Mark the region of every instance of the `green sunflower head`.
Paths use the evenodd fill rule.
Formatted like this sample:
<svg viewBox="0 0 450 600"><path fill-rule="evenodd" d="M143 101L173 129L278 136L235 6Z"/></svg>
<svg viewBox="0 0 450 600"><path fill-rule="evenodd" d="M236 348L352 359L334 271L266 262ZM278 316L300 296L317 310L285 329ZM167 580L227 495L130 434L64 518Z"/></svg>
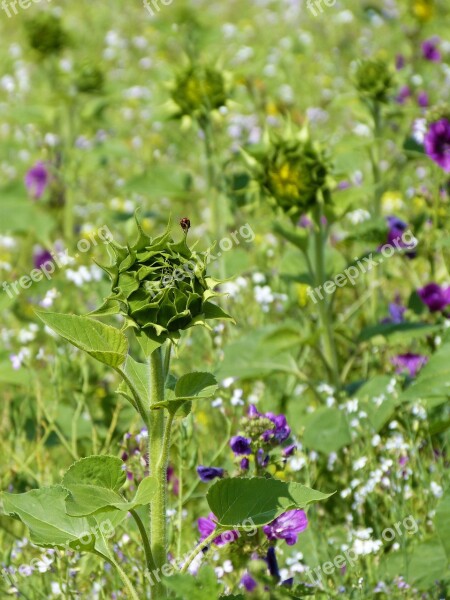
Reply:
<svg viewBox="0 0 450 600"><path fill-rule="evenodd" d="M62 28L61 19L51 13L41 12L36 15L31 19L26 22L26 30L30 46L39 53L42 57L61 52L67 46L68 40L67 32Z"/></svg>
<svg viewBox="0 0 450 600"><path fill-rule="evenodd" d="M221 72L213 68L197 65L193 65L178 75L172 93L172 99L178 107L178 112L179 116L200 117L225 105L227 101L227 92L225 78Z"/></svg>
<svg viewBox="0 0 450 600"><path fill-rule="evenodd" d="M330 176L330 163L321 147L304 136L297 137L289 137L285 139L274 139L268 145L265 153L257 159L256 178L266 194L273 198L278 206L294 220L315 206L319 200L319 194L329 188Z"/></svg>
<svg viewBox="0 0 450 600"><path fill-rule="evenodd" d="M83 62L77 70L75 81L75 86L78 92L89 94L102 93L105 78L103 70L94 63L90 61Z"/></svg>
<svg viewBox="0 0 450 600"><path fill-rule="evenodd" d="M125 316L128 324L155 342L163 343L167 339L179 339L181 331L196 325L205 325L208 319L224 319L233 320L217 305L210 301L219 294L213 291L219 282L209 277L206 272L206 267L210 260L210 251L202 252L194 252L187 244L187 231L184 227L181 241L175 242L171 237L169 228L160 236L153 238L147 236L136 219L139 235L133 245L121 246L114 241L110 242L114 258L113 264L103 268L111 278L111 294L106 300L104 307L116 306L117 311Z"/></svg>
<svg viewBox="0 0 450 600"><path fill-rule="evenodd" d="M371 100L384 103L387 102L388 96L391 91L394 84L394 74L388 64L382 60L376 59L364 59L359 62L356 69L354 79L356 88L362 96Z"/></svg>

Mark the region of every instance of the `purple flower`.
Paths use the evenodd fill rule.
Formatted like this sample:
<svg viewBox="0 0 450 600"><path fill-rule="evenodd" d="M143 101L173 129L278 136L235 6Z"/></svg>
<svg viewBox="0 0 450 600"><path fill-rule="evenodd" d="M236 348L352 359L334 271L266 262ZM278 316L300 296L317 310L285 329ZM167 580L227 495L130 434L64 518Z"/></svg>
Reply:
<svg viewBox="0 0 450 600"><path fill-rule="evenodd" d="M243 575L241 579L241 583L244 587L246 591L251 592L257 587L257 583L249 573L248 572Z"/></svg>
<svg viewBox="0 0 450 600"><path fill-rule="evenodd" d="M403 233L407 228L407 224L400 219L394 216L387 217L388 227L389 225L388 237L387 244L393 245L394 241L402 237Z"/></svg>
<svg viewBox="0 0 450 600"><path fill-rule="evenodd" d="M286 417L283 415L276 415L270 412L265 414L265 417L269 419L273 422L275 427L264 432L262 438L263 436L264 441L268 441L271 439L275 439L279 444L288 438L291 432L291 430L287 423Z"/></svg>
<svg viewBox="0 0 450 600"><path fill-rule="evenodd" d="M241 461L240 466L241 470L245 471L249 469L249 459L247 458L243 458Z"/></svg>
<svg viewBox="0 0 450 600"><path fill-rule="evenodd" d="M396 368L396 373L401 374L405 372L409 373L410 377L415 377L417 373L427 361L429 359L425 356L416 354L409 353L405 353L407 354L398 355L392 359L392 363Z"/></svg>
<svg viewBox="0 0 450 600"><path fill-rule="evenodd" d="M450 122L445 118L444 118L431 124L424 138L424 145L426 154L446 172L450 174Z"/></svg>
<svg viewBox="0 0 450 600"><path fill-rule="evenodd" d="M256 456L257 462L261 467L265 468L268 466L269 462L269 455L264 453L264 451L260 448L257 452Z"/></svg>
<svg viewBox="0 0 450 600"><path fill-rule="evenodd" d="M200 517L198 520L198 528L201 535L200 541L202 541L208 537L216 528L216 524L214 521L217 519L213 513L209 513L208 518ZM237 531L232 530L223 532L215 538L213 539L213 543L218 546L222 546L237 539L239 535Z"/></svg>
<svg viewBox="0 0 450 600"><path fill-rule="evenodd" d="M303 510L296 509L285 512L269 524L263 527L264 532L270 541L273 541L277 539L284 539L288 545L294 545L297 541L298 534L305 530L309 524L305 513Z"/></svg>
<svg viewBox="0 0 450 600"><path fill-rule="evenodd" d="M429 105L429 101L428 94L424 91L420 91L417 96L417 101L418 105L422 108L427 108Z"/></svg>
<svg viewBox="0 0 450 600"><path fill-rule="evenodd" d="M409 87L410 86L404 85L400 90L396 98L397 103L402 104L409 98L411 97L411 91Z"/></svg>
<svg viewBox="0 0 450 600"><path fill-rule="evenodd" d="M389 310L390 318L386 321L397 324L404 322L404 313L406 312L406 308L398 302L394 302L389 304Z"/></svg>
<svg viewBox="0 0 450 600"><path fill-rule="evenodd" d="M341 191L351 188L352 186L351 182L350 182L347 180L342 180L337 184L337 188L340 192Z"/></svg>
<svg viewBox="0 0 450 600"><path fill-rule="evenodd" d="M26 173L25 180L25 184L29 193L31 194L34 199L40 199L45 191L49 181L49 173L46 166L43 162L39 161Z"/></svg>
<svg viewBox="0 0 450 600"><path fill-rule="evenodd" d="M276 556L276 551L274 546L269 546L266 559L268 565L268 569L271 576L279 579L280 577L278 562Z"/></svg>
<svg viewBox="0 0 450 600"><path fill-rule="evenodd" d="M313 224L312 222L307 215L302 215L299 220L298 225L300 227L305 229L309 229L312 228Z"/></svg>
<svg viewBox="0 0 450 600"><path fill-rule="evenodd" d="M37 247L33 254L33 262L35 269L39 269L45 264L49 262L53 262L53 257L49 251L41 247Z"/></svg>
<svg viewBox="0 0 450 600"><path fill-rule="evenodd" d="M221 478L224 474L224 469L220 468L201 466L197 466L197 472L202 482L208 483L216 478Z"/></svg>
<svg viewBox="0 0 450 600"><path fill-rule="evenodd" d="M254 418L260 417L262 416L257 409L255 405L251 404L250 405L248 409L247 414L248 417L253 419Z"/></svg>
<svg viewBox="0 0 450 600"><path fill-rule="evenodd" d="M237 455L248 455L252 453L251 444L251 439L240 436L233 436L230 441L230 446L233 452Z"/></svg>
<svg viewBox="0 0 450 600"><path fill-rule="evenodd" d="M403 221L397 217L393 216L387 217L387 222L389 227L386 244L398 248L408 249L409 248L414 249L414 244L412 241L409 245L403 241L403 236L407 228L407 224ZM414 258L417 254L413 251L405 253L410 258Z"/></svg>
<svg viewBox="0 0 450 600"><path fill-rule="evenodd" d="M398 54L397 53L395 62L396 70L400 70L404 68L405 64L405 59L403 55L402 54Z"/></svg>
<svg viewBox="0 0 450 600"><path fill-rule="evenodd" d="M435 283L431 283L416 291L423 303L426 304L431 312L435 312L442 311L450 302L450 288L443 288Z"/></svg>
<svg viewBox="0 0 450 600"><path fill-rule="evenodd" d="M292 444L284 448L282 452L284 457L286 458L291 456L295 453L296 449L296 444Z"/></svg>
<svg viewBox="0 0 450 600"><path fill-rule="evenodd" d="M423 58L429 61L434 62L439 62L441 59L441 54L439 51L437 46L439 42L439 38L434 37L426 40L422 43L422 52Z"/></svg>

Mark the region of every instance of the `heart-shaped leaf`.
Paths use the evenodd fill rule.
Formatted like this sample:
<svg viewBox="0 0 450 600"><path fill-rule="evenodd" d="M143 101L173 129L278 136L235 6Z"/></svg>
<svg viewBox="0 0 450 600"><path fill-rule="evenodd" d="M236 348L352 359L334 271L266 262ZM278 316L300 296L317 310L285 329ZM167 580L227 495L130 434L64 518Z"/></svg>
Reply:
<svg viewBox="0 0 450 600"><path fill-rule="evenodd" d="M171 414L175 414L178 410L186 404L194 400L210 398L214 395L218 387L217 381L212 374L205 372L194 372L180 377L176 383L174 390L166 389L166 399L152 405L152 409L166 408ZM184 412L188 414L189 410Z"/></svg>
<svg viewBox="0 0 450 600"><path fill-rule="evenodd" d="M117 510L126 512L150 502L156 489L155 479L150 477L144 479L139 486L134 499L130 501L125 500L119 491L124 484L126 479L122 461L118 458L110 456L92 456L80 460L73 464L63 478L62 485L70 492L66 500L66 511L69 515L79 517L96 514L100 511Z"/></svg>
<svg viewBox="0 0 450 600"><path fill-rule="evenodd" d="M19 519L29 528L31 541L38 545L48 547L64 547L69 546L73 548L81 547L85 550L93 550L95 541L89 533L91 529L90 522L85 518L78 518L67 515L65 509L65 499L68 493L61 485L56 486L46 487L19 494L2 493L3 507L4 513Z"/></svg>
<svg viewBox="0 0 450 600"><path fill-rule="evenodd" d="M36 314L47 326L74 345L87 353L94 358L107 365L116 368L120 366L125 360L128 349L127 339L123 333L115 328L95 320L90 317L44 312L37 311Z"/></svg>
<svg viewBox="0 0 450 600"><path fill-rule="evenodd" d="M248 527L250 518L253 526L260 526L268 524L283 513L291 509L301 509L311 503L327 499L331 494L325 494L297 483L293 482L288 483L280 480L260 478L232 478L219 480L210 488L207 494L207 501L220 526L227 529L231 528L236 529Z"/></svg>

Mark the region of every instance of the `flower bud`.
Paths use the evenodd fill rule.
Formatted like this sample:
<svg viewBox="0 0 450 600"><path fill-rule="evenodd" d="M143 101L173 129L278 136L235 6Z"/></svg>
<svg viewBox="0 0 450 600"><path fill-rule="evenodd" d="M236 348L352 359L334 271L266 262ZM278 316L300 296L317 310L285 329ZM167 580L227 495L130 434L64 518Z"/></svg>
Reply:
<svg viewBox="0 0 450 600"><path fill-rule="evenodd" d="M362 96L378 102L386 102L394 82L393 73L389 67L384 61L376 59L365 59L360 61L356 69L355 76L355 87Z"/></svg>
<svg viewBox="0 0 450 600"><path fill-rule="evenodd" d="M25 23L29 42L31 47L43 56L59 53L67 44L67 35L61 24L61 19L52 14L45 12L41 12Z"/></svg>
<svg viewBox="0 0 450 600"><path fill-rule="evenodd" d="M172 92L172 98L179 108L179 116L183 116L200 117L208 113L225 105L227 100L227 94L224 76L221 72L209 67L197 66L191 66L179 75L176 80L174 88Z"/></svg>
<svg viewBox="0 0 450 600"><path fill-rule="evenodd" d="M206 325L206 319L232 319L221 308L210 301L213 297L220 295L212 290L219 283L206 275L207 253L195 253L188 247L185 235L178 244L172 240L168 229L160 236L153 239L143 232L138 221L139 235L134 244L123 247L111 240L110 244L115 255L115 261L113 265L103 268L109 275L112 281L112 293L106 301L120 306L118 311L126 316L128 325L136 328L153 340L163 343L167 338L178 339L181 331L197 324Z"/></svg>
<svg viewBox="0 0 450 600"><path fill-rule="evenodd" d="M313 207L317 202L319 192L328 187L329 163L321 149L309 140L303 141L296 139L288 140L279 140L271 143L268 151L261 161L260 182L263 188L285 212L295 219Z"/></svg>
<svg viewBox="0 0 450 600"><path fill-rule="evenodd" d="M78 70L75 81L75 85L78 92L89 94L102 93L104 82L104 72L98 66L91 62L85 61Z"/></svg>

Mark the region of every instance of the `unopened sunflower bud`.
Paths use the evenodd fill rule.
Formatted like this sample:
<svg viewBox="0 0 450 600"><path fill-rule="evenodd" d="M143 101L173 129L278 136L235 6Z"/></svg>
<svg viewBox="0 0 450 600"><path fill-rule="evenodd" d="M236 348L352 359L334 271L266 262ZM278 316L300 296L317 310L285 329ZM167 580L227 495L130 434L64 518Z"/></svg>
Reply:
<svg viewBox="0 0 450 600"><path fill-rule="evenodd" d="M46 12L41 12L25 23L29 42L31 47L43 56L59 53L67 46L67 34L63 28L60 19L54 15Z"/></svg>
<svg viewBox="0 0 450 600"><path fill-rule="evenodd" d="M163 343L167 338L178 339L181 331L198 324L205 325L208 319L233 319L219 307L210 301L219 294L213 291L219 282L208 277L206 271L207 253L194 253L187 245L186 236L179 242L173 242L168 229L159 237L152 239L145 233L137 221L139 236L133 245L121 246L112 240L110 244L115 255L115 263L108 267L103 267L112 280L112 293L105 302L119 306L117 311L126 316L128 324L136 328L151 339Z"/></svg>
<svg viewBox="0 0 450 600"><path fill-rule="evenodd" d="M78 70L75 81L75 85L78 91L83 93L90 94L101 93L104 85L104 71L96 65L90 62L84 62Z"/></svg>
<svg viewBox="0 0 450 600"><path fill-rule="evenodd" d="M302 140L296 139L278 140L270 143L268 150L261 160L256 176L262 187L288 215L295 219L309 210L317 203L319 191L327 189L330 169L329 162L321 148L308 139Z"/></svg>
<svg viewBox="0 0 450 600"><path fill-rule="evenodd" d="M227 101L227 94L224 76L221 72L210 67L196 66L191 66L177 77L174 88L172 92L172 98L179 108L179 116L189 116L198 118L207 114L212 111L225 105Z"/></svg>
<svg viewBox="0 0 450 600"><path fill-rule="evenodd" d="M393 72L384 61L376 59L365 59L360 61L356 69L355 76L355 87L362 96L378 102L386 102L394 83L394 77Z"/></svg>

